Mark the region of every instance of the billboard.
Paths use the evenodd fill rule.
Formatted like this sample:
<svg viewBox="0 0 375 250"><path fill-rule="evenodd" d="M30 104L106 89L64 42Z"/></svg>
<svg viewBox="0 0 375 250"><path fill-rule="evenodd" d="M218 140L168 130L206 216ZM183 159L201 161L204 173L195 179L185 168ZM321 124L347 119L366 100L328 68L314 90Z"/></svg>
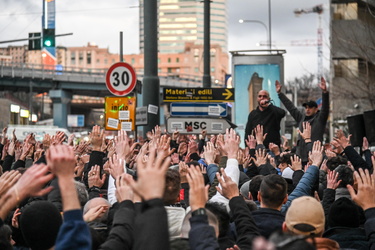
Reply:
<svg viewBox="0 0 375 250"><path fill-rule="evenodd" d="M284 85L284 76L283 53L286 52L282 50L275 54L255 54L250 54L245 52L232 52L232 83L235 90L235 99L233 117L232 119L237 126L237 131L241 137L241 147L244 147L244 138L247 119L250 112L257 107L257 94L261 89L266 90L270 93L271 101L274 105L280 107L280 101L276 92L275 85L275 81L278 80Z"/></svg>

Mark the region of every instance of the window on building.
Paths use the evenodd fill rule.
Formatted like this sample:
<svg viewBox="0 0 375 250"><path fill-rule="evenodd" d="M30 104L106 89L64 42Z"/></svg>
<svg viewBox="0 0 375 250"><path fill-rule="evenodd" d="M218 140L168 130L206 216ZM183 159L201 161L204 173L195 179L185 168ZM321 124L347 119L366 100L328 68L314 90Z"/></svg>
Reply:
<svg viewBox="0 0 375 250"><path fill-rule="evenodd" d="M198 67L195 67L194 69L195 73L198 73L199 71Z"/></svg>
<svg viewBox="0 0 375 250"><path fill-rule="evenodd" d="M90 51L88 52L87 53L87 64L91 64L91 51Z"/></svg>
<svg viewBox="0 0 375 250"><path fill-rule="evenodd" d="M179 63L179 58L177 56L176 61L176 63Z"/></svg>
<svg viewBox="0 0 375 250"><path fill-rule="evenodd" d="M83 52L79 52L79 63L81 64L83 61Z"/></svg>
<svg viewBox="0 0 375 250"><path fill-rule="evenodd" d="M135 64L135 59L133 57L131 60L131 64Z"/></svg>
<svg viewBox="0 0 375 250"><path fill-rule="evenodd" d="M211 72L215 72L215 67L211 67Z"/></svg>
<svg viewBox="0 0 375 250"><path fill-rule="evenodd" d="M171 58L168 58L168 63L172 62L171 61Z"/></svg>

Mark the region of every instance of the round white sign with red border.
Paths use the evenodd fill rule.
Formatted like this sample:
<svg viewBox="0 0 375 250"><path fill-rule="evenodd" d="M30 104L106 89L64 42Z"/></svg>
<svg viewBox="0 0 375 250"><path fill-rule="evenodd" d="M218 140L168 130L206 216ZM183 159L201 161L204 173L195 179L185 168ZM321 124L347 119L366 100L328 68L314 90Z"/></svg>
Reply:
<svg viewBox="0 0 375 250"><path fill-rule="evenodd" d="M132 92L134 88L136 85L136 76L135 71L131 65L127 63L123 62L117 62L111 66L107 72L106 77L106 84L107 88L113 95L120 96L125 96Z"/></svg>

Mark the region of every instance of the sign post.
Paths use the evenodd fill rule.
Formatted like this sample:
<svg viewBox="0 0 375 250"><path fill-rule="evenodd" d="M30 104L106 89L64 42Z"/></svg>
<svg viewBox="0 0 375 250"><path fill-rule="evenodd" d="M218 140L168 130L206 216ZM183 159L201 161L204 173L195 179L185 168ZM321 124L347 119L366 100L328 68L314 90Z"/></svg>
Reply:
<svg viewBox="0 0 375 250"><path fill-rule="evenodd" d="M137 80L136 77L135 71L132 66L124 62L120 62L113 64L109 69L106 74L106 84L107 88L113 95L120 96L125 96L132 92L136 85Z"/></svg>
<svg viewBox="0 0 375 250"><path fill-rule="evenodd" d="M234 93L234 89L230 88L169 88L165 87L163 90L163 101L166 102L234 102L235 98Z"/></svg>
<svg viewBox="0 0 375 250"><path fill-rule="evenodd" d="M206 130L208 134L216 134L225 133L226 129L231 127L227 120L219 118L192 118L170 117L167 121L167 129L168 133L172 133L176 130L182 134L199 134L202 130Z"/></svg>
<svg viewBox="0 0 375 250"><path fill-rule="evenodd" d="M170 112L171 116L227 116L227 107L225 103L183 103L177 102L175 103L171 103L170 106Z"/></svg>

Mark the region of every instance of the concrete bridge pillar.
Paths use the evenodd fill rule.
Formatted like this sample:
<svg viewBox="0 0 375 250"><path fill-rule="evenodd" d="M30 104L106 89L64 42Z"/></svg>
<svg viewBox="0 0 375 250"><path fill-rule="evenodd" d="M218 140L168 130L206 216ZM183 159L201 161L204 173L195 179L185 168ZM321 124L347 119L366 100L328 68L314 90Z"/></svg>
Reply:
<svg viewBox="0 0 375 250"><path fill-rule="evenodd" d="M70 114L70 104L72 97L72 93L64 90L49 90L49 95L53 103L53 117L54 125L63 128L67 128L67 115Z"/></svg>

